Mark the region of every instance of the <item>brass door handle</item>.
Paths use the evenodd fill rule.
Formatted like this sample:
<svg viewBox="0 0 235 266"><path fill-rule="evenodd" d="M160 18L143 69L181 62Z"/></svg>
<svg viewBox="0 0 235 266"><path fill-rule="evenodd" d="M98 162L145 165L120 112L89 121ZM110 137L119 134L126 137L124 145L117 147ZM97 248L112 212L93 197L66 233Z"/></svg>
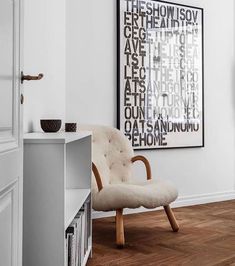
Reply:
<svg viewBox="0 0 235 266"><path fill-rule="evenodd" d="M42 79L44 75L41 73L37 75L39 76L24 75L23 71L21 74L21 83L25 82L23 81L25 80L29 81L34 80L41 80Z"/></svg>

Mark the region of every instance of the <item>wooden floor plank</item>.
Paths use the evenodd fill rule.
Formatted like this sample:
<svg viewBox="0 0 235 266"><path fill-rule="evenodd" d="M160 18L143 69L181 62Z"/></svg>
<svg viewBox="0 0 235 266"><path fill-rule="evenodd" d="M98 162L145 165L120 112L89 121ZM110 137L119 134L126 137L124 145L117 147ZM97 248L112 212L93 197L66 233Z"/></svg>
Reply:
<svg viewBox="0 0 235 266"><path fill-rule="evenodd" d="M115 221L113 217L93 220L93 258L89 260L88 266L116 266L120 265L131 266L140 266L144 265L151 266L167 266L171 265L180 266L224 266L235 265L235 201L224 202L181 208L173 210L180 226L180 231L177 233L173 233L170 226L164 211L149 212L145 213L129 215L125 215L124 219L125 229L126 244L125 248L120 250L116 248L115 241Z"/></svg>

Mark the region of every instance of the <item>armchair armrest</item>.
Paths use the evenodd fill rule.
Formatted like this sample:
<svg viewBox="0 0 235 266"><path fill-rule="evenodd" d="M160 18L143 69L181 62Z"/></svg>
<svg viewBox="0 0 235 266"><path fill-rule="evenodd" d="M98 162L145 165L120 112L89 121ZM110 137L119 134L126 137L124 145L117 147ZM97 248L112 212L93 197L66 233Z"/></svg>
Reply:
<svg viewBox="0 0 235 266"><path fill-rule="evenodd" d="M137 155L139 156L135 156L131 159L132 163L133 163L140 160L141 161L145 164L146 170L147 180L148 180L152 179L151 168L150 164L147 158L143 157L145 156Z"/></svg>
<svg viewBox="0 0 235 266"><path fill-rule="evenodd" d="M95 164L92 162L92 170L94 174L98 188L98 189L100 192L103 188L103 186L100 174Z"/></svg>

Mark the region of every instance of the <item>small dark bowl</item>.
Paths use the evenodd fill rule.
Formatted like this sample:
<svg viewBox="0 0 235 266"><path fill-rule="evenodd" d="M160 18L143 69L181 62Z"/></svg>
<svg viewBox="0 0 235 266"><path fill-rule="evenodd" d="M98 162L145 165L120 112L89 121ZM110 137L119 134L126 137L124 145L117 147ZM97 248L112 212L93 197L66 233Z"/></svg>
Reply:
<svg viewBox="0 0 235 266"><path fill-rule="evenodd" d="M77 128L77 123L65 123L65 131L68 132L76 132Z"/></svg>
<svg viewBox="0 0 235 266"><path fill-rule="evenodd" d="M59 131L61 127L62 121L58 119L50 119L46 120L42 119L43 120L40 120L41 127L43 131L48 133L51 132L51 133L53 132L57 132Z"/></svg>

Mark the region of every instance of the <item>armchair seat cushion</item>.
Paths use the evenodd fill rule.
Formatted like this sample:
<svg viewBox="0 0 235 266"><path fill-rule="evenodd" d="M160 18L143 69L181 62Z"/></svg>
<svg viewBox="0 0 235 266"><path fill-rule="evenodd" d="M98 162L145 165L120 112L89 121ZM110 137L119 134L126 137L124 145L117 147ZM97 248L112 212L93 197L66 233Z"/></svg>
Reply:
<svg viewBox="0 0 235 266"><path fill-rule="evenodd" d="M138 182L134 183L124 182L117 184L111 184L104 186L101 191L93 191L93 208L98 211L107 211L125 208L138 208L142 206L146 208L155 208L161 206L167 206L176 199L178 195L177 191L171 183L163 180L148 180L144 182Z"/></svg>

